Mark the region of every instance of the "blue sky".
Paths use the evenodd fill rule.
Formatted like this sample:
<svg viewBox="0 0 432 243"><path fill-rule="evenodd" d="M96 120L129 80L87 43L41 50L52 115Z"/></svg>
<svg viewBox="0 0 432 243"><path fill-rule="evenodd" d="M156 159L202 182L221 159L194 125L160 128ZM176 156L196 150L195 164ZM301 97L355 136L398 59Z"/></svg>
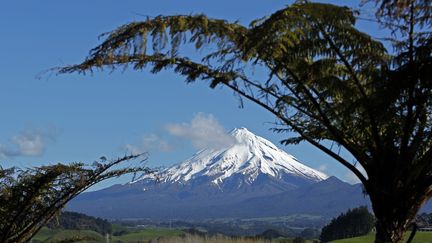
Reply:
<svg viewBox="0 0 432 243"><path fill-rule="evenodd" d="M12 166L30 167L49 163L81 161L90 162L102 156L114 157L123 155L127 149L147 150L150 154L148 166L170 165L187 158L195 152L201 139L193 136L175 134L168 128L178 126L188 128L192 124L213 124L227 131L237 127L246 127L253 132L268 139L276 144L287 136L269 131L275 121L273 116L247 101L244 109L238 109L239 102L227 89L219 88L212 91L204 81L186 85L182 78L168 71L156 75L132 71L103 72L85 76L75 74L56 76L43 75L42 79L34 78L48 68L81 62L90 49L99 44L98 35L128 22L141 20L148 16L204 13L212 17L239 21L246 25L254 19L270 14L292 2L276 0L271 1L253 0L227 1L129 0L124 1L106 0L85 0L63 1L54 0L34 1L10 1L0 2L1 57L0 62L0 109L2 120L0 128L0 164L5 167ZM282 148L307 165L351 182L354 178L343 167L306 143ZM376 28L362 22L359 27L373 35L379 35ZM348 4L358 7L358 1L330 1L337 4ZM124 182L126 178L99 184L96 189L113 183Z"/></svg>

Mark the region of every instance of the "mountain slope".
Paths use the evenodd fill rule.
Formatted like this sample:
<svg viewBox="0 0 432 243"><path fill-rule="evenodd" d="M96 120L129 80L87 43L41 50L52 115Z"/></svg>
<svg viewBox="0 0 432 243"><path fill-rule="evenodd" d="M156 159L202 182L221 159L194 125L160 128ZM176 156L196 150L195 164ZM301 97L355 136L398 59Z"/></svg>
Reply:
<svg viewBox="0 0 432 243"><path fill-rule="evenodd" d="M259 176L265 175L277 179L282 179L288 176L293 177L293 179L303 180L311 182L316 182L328 178L325 174L308 167L302 164L294 157L279 149L273 144L267 140L252 133L245 128L239 128L233 130L230 134L233 139L233 143L224 148L214 149L205 149L200 151L190 158L179 164L162 171L157 175L162 182L186 184L198 179L206 178L216 185L221 185L228 180L234 177L241 175L244 179L243 183L250 184L257 180ZM147 179L151 177L144 177Z"/></svg>
<svg viewBox="0 0 432 243"><path fill-rule="evenodd" d="M116 218L142 218L191 220L196 219L234 217L253 217L278 216L296 213L312 213L322 215L323 209L336 214L357 203L364 204L360 186L352 186L333 177L329 178L324 174L302 164L292 156L281 150L267 140L253 134L245 128L241 128L231 131L232 142L223 148L202 150L183 162L161 171L155 176L146 176L136 181L123 185L117 185L97 192L85 193L70 203L69 209L101 217Z"/></svg>

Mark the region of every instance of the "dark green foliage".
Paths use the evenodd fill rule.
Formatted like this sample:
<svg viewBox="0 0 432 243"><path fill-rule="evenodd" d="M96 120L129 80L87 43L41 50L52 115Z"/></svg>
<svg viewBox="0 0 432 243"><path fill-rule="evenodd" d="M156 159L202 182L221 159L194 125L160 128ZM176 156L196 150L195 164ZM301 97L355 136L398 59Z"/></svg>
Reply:
<svg viewBox="0 0 432 243"><path fill-rule="evenodd" d="M378 10L376 14L378 19L383 25L399 32L403 35L408 36L410 27L409 26L413 19L415 23L419 29L426 27L430 27L432 23L432 0L364 0L364 2L375 2L378 8ZM423 36L423 34L430 35L430 30L422 33L416 33L416 38L421 37L417 40L420 40L428 36Z"/></svg>
<svg viewBox="0 0 432 243"><path fill-rule="evenodd" d="M278 132L295 132L298 136L284 140L285 144L306 141L330 156L353 172L361 181L370 198L377 221L377 242L401 242L404 230L408 228L420 207L432 194L432 21L430 0L371 0L378 5L376 20L385 28L390 29L392 34L383 40L377 40L356 28L357 12L345 7L307 1L299 1L266 17L256 20L248 27L222 20L212 19L202 15L190 16L162 16L122 26L107 35L103 43L91 51L89 57L81 64L60 68L58 73L85 72L107 67L111 69L130 66L137 70L144 70L148 65L154 74L168 68L185 77L187 82L206 80L212 88L219 85L233 90L238 96L250 100L271 113L281 122L274 130ZM182 55L180 48L184 45L192 45L202 54L201 58L192 58ZM259 81L254 72L258 68L269 75ZM343 147L351 156L345 157L338 152ZM392 50L385 49L387 42L392 46Z"/></svg>
<svg viewBox="0 0 432 243"><path fill-rule="evenodd" d="M306 243L306 240L304 238L300 237L297 237L293 239L293 243Z"/></svg>
<svg viewBox="0 0 432 243"><path fill-rule="evenodd" d="M52 219L46 226L53 229L58 228L62 229L81 230L91 230L100 233L101 235L110 234L112 233L112 228L111 224L106 220L99 218L92 217L84 214L73 212L69 212L65 211L60 213L58 217Z"/></svg>
<svg viewBox="0 0 432 243"><path fill-rule="evenodd" d="M110 161L103 157L99 161L95 161L92 165L87 165L83 163L59 164L38 167L27 169L20 169L16 168L4 169L0 168L0 242L27 242L43 226L50 220L59 213L66 203L82 192L98 182L111 178L117 177L129 173L152 173L149 169L144 167L140 164L136 166L121 167L126 161L137 159L143 155L129 155Z"/></svg>
<svg viewBox="0 0 432 243"><path fill-rule="evenodd" d="M335 218L327 225L323 228L321 234L320 238L321 242L328 242L334 240L355 237L365 235L371 231L374 226L374 215L370 214L366 206L362 206L362 207L351 209Z"/></svg>

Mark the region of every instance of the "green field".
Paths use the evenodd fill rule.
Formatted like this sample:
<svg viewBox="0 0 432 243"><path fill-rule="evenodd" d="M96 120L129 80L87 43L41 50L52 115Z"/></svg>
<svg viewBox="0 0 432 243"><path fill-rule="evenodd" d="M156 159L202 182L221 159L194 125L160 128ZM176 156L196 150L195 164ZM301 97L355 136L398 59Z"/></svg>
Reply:
<svg viewBox="0 0 432 243"><path fill-rule="evenodd" d="M148 242L157 239L157 242L162 243L184 243L197 242L220 243L282 243L280 242L291 243L293 240L285 239L265 240L260 238L238 237L230 237L222 235L205 236L191 235L177 229L157 228L146 228L148 229L132 230L120 236L111 236L109 241L113 243L132 242ZM54 230L47 228L43 228L33 239L33 243L42 242L59 242L62 240L68 240L75 239L73 242L106 242L106 238L100 234L96 232L88 230ZM124 228L116 228L117 230L121 230ZM312 243L312 241L306 241L306 243Z"/></svg>
<svg viewBox="0 0 432 243"><path fill-rule="evenodd" d="M147 229L141 230L137 232L133 232L120 236L113 236L112 239L114 241L130 242L135 241L142 241L154 239L160 237L168 237L181 236L185 234L182 230L175 229L155 228L153 229Z"/></svg>
<svg viewBox="0 0 432 243"><path fill-rule="evenodd" d="M330 243L373 243L374 241L375 235L372 233L366 236L352 238L339 240L333 241ZM417 232L413 241L415 243L431 243L432 241L432 232ZM409 236L409 233L407 233L405 237L406 240Z"/></svg>
<svg viewBox="0 0 432 243"><path fill-rule="evenodd" d="M54 242L66 239L85 239L86 242L105 242L105 236L93 231L87 230L54 230L46 228L43 228L33 239L34 242ZM111 236L110 239L111 242L139 242L146 241L160 237L168 237L181 236L185 234L183 231L177 229L153 228L132 231L120 236Z"/></svg>
<svg viewBox="0 0 432 243"><path fill-rule="evenodd" d="M54 241L52 242L60 241L66 239L84 239L87 241L103 241L104 237L98 233L90 230L53 230L46 228L44 228L33 238L34 242L39 242Z"/></svg>

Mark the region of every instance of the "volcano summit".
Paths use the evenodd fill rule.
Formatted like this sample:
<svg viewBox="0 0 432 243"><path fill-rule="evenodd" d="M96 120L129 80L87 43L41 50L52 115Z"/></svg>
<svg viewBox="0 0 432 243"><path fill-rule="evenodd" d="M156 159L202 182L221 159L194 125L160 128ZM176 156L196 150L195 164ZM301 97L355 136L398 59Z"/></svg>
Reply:
<svg viewBox="0 0 432 243"><path fill-rule="evenodd" d="M200 219L234 217L261 217L286 215L294 213L335 214L353 206L365 204L365 199L361 197L361 188L357 185L350 185L300 163L295 157L281 150L267 140L254 134L245 128L236 128L228 134L232 137L232 142L225 147L214 149L209 148L201 150L187 160L160 171L153 175L147 175L135 181L122 185L117 185L95 192L84 193L69 204L68 209L96 216L108 218L143 218L166 219Z"/></svg>

